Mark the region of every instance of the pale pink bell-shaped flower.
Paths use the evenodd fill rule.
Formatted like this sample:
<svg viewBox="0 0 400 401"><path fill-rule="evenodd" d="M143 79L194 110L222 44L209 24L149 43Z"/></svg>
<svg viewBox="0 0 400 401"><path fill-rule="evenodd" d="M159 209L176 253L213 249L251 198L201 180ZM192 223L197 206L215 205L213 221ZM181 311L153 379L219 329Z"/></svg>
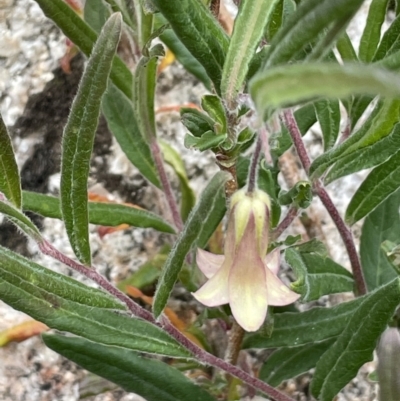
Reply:
<svg viewBox="0 0 400 401"><path fill-rule="evenodd" d="M226 235L224 255L216 255L200 249L197 252L197 265L209 280L197 291L193 294L198 301L209 307L217 306L229 303L234 317L240 326L247 331L255 331L260 328L266 317L268 305L279 306L287 305L296 301L300 296L291 290L277 277L280 261L279 250L275 250L267 255L269 228L269 214L270 202L267 193L257 190L250 194L241 189L232 196L228 226Z"/></svg>

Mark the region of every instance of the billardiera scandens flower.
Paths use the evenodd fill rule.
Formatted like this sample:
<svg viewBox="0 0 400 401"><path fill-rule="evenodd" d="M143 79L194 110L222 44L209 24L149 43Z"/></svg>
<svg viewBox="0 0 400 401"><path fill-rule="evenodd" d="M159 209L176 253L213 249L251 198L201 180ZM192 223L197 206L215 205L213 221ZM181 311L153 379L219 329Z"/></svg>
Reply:
<svg viewBox="0 0 400 401"><path fill-rule="evenodd" d="M197 253L197 265L209 280L199 290L193 294L198 301L209 307L217 306L229 303L233 314L238 324L248 331L257 331L263 323L267 313L268 305L279 306L287 305L296 301L300 296L290 290L277 276L280 260L279 250L274 251L267 255L269 228L269 219L270 201L267 194L259 190L249 193L244 190L239 190L231 198L230 212L225 242L224 255L216 255L199 249Z"/></svg>

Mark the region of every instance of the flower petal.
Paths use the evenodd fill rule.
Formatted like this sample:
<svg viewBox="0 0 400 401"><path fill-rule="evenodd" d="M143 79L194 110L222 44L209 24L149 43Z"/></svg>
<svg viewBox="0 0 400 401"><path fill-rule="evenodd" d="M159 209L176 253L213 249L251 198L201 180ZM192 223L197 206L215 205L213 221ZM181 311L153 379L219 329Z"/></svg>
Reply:
<svg viewBox="0 0 400 401"><path fill-rule="evenodd" d="M268 304L268 298L264 265L261 259L256 254L255 258L243 257L239 254L237 259L233 264L229 278L229 302L231 307L232 313L239 325L247 331L257 331L263 323L267 314Z"/></svg>
<svg viewBox="0 0 400 401"><path fill-rule="evenodd" d="M277 306L282 306L290 304L296 301L300 296L300 295L292 291L275 275L267 268L265 269L266 275L266 285L268 292L268 301L270 305Z"/></svg>
<svg viewBox="0 0 400 401"><path fill-rule="evenodd" d="M237 250L231 269L229 277L229 301L233 315L240 326L247 331L256 331L263 323L265 319L268 307L268 298L266 282L265 266L259 254L258 245L255 236L255 219L253 215L250 215L249 221Z"/></svg>
<svg viewBox="0 0 400 401"><path fill-rule="evenodd" d="M196 261L197 265L202 272L207 278L211 278L221 267L225 259L224 255L217 255L206 251L201 249L197 249L196 257Z"/></svg>
<svg viewBox="0 0 400 401"><path fill-rule="evenodd" d="M271 271L276 275L278 274L280 266L280 252L278 248L277 248L265 256L264 261L264 263L265 267L269 269Z"/></svg>
<svg viewBox="0 0 400 401"><path fill-rule="evenodd" d="M192 294L198 301L205 305L210 307L215 306L223 305L228 303L229 299L228 286L228 281L230 266L230 261L226 259L222 266L215 275L213 275L209 281L202 286L199 290Z"/></svg>

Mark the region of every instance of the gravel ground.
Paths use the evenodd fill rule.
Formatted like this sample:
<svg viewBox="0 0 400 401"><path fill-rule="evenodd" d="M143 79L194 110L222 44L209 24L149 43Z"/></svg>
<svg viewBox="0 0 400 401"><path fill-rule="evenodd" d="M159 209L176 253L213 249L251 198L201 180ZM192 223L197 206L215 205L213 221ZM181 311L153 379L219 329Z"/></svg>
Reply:
<svg viewBox="0 0 400 401"><path fill-rule="evenodd" d="M59 139L68 108L49 108L49 98L58 104L66 103L69 98L57 97L57 93L64 92L52 84L45 86L55 77L60 78L59 60L65 53L65 39L56 27L44 17L39 7L31 0L0 0L0 111L7 125L12 127L14 144L18 154L18 161L27 185L38 186L38 179L46 170L46 179L41 183L43 192L57 193L59 176L56 166L59 155ZM45 347L37 336L20 344L11 344L0 350L0 399L6 401L41 401L47 400L74 401L79 399L79 390L86 375L84 371ZM112 194L116 199L133 202L161 213L164 208L163 200L153 188L148 186L128 161L103 127L100 132L91 171L93 191ZM96 227L91 227L91 242L94 255L94 265L112 280L120 280L145 261L148 254L154 254L169 238L144 229L127 230L99 239ZM176 113L163 113L158 116L158 127L161 135L181 153L188 170L192 185L197 191L204 187L206 181L216 170L211 156L189 151L183 147L184 130ZM159 91L157 101L159 106L169 106L189 102L197 102L204 91L203 87L190 77L180 66L174 65L165 71L160 78ZM372 401L376 399L376 386L369 383L365 378L375 367L373 361L362 368L359 375L338 397L338 401ZM320 204L316 202L314 213L318 216L331 253L335 260L349 268L348 261L335 228ZM70 274L65 267L38 255L34 247L12 232L10 227L2 225L0 229L0 239L3 243L13 237L13 247L55 270ZM361 181L363 174L336 181L328 188L342 214L355 189ZM59 249L72 257L72 252L65 238L62 222L46 219L40 219L44 234ZM27 320L27 316L0 302L0 331ZM137 396L117 390L89 398L90 401L138 400ZM352 38L359 38L370 1L366 1L361 11L348 31ZM318 126L305 138L312 157L316 157L321 150L318 139ZM42 128L33 126L38 113L49 123ZM295 391L299 384L299 380L287 382L286 388ZM64 82L71 87L76 84L73 75ZM42 164L46 154L51 154L51 164ZM171 171L170 173L174 188L179 186ZM50 147L48 138L58 138ZM299 395L299 400L310 399ZM31 103L24 112L29 98ZM49 153L41 153L45 147ZM308 378L304 376L303 381L307 382Z"/></svg>

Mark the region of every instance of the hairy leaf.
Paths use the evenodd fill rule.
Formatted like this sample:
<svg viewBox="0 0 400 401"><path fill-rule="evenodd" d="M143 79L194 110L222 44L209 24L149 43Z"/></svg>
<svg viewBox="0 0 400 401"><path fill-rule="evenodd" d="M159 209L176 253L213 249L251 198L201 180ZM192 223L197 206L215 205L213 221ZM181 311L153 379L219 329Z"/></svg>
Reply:
<svg viewBox="0 0 400 401"><path fill-rule="evenodd" d="M216 194L224 188L225 183L228 179L228 174L224 172L219 172L211 180L201 195L196 205L192 210L187 220L184 228L171 251L165 264L156 291L153 306L154 315L157 317L161 314L168 300L169 296L176 281L179 273L183 265L186 256L193 244L199 237L202 231L201 227L208 219L214 208L214 204L218 198Z"/></svg>
<svg viewBox="0 0 400 401"><path fill-rule="evenodd" d="M204 68L216 88L217 92L220 92L220 87L223 67L229 44L229 39L219 24L214 18L202 1L194 0L169 1L159 0L153 0L153 2L161 12L170 24L175 33L182 43Z"/></svg>
<svg viewBox="0 0 400 401"><path fill-rule="evenodd" d="M374 169L366 178L352 198L346 212L345 218L348 224L353 224L371 212L389 196L400 188L400 151L399 151L384 163Z"/></svg>
<svg viewBox="0 0 400 401"><path fill-rule="evenodd" d="M325 340L339 335L350 320L364 298L359 298L352 301L342 303L333 307L329 308L316 307L302 313L292 312L279 313L274 315L274 326L272 334L269 338L261 333L250 334L245 337L243 348L273 348L298 346Z"/></svg>
<svg viewBox="0 0 400 401"><path fill-rule="evenodd" d="M51 328L72 333L106 345L111 345L146 352L184 358L190 355L180 345L161 329L141 319L133 318L126 313L125 308L116 300L101 291L86 286L71 278L59 274L49 270L0 246L0 299L16 309L28 314L33 318L42 322Z"/></svg>
<svg viewBox="0 0 400 401"><path fill-rule="evenodd" d="M363 364L373 359L373 352L376 346L379 337L386 327L400 301L400 280L396 279L363 298L361 303L333 346L323 355L317 364L315 374L312 381L311 388L312 394L321 401L331 401L335 396L352 378L356 376L358 370Z"/></svg>
<svg viewBox="0 0 400 401"><path fill-rule="evenodd" d="M134 393L146 398L147 401L214 401L213 397L200 387L196 385L176 369L162 362L141 357L136 352L116 347L107 346L80 338L55 335L43 335L44 342L50 348L78 364L82 367L117 384L126 391Z"/></svg>
<svg viewBox="0 0 400 401"><path fill-rule="evenodd" d="M21 208L22 199L20 179L17 165L10 137L1 115L0 116L0 190L10 202L18 208Z"/></svg>
<svg viewBox="0 0 400 401"><path fill-rule="evenodd" d="M77 94L72 105L68 122L64 129L62 149L61 184L60 189L62 211L67 233L72 247L78 259L85 264L90 265L91 255L89 241L87 199L87 183L89 172L89 164L96 130L100 113L101 99L107 85L107 81L111 68L112 61L120 38L122 23L121 14L114 14L104 26L98 40L95 45L91 56L82 78Z"/></svg>
<svg viewBox="0 0 400 401"><path fill-rule="evenodd" d="M35 0L48 18L55 22L62 31L73 43L77 45L86 56L90 55L97 38L95 31L84 21L62 0ZM128 68L118 56L114 56L110 78L118 88L130 99L132 92L132 75Z"/></svg>
<svg viewBox="0 0 400 401"><path fill-rule="evenodd" d="M314 103L316 114L321 127L323 137L324 147L324 151L328 150L334 146L338 137L340 129L340 120L341 118L339 100L327 100L323 99Z"/></svg>
<svg viewBox="0 0 400 401"><path fill-rule="evenodd" d="M366 218L363 225L360 242L360 254L364 275L368 289L371 291L387 283L398 275L383 251L381 245L385 240L396 241L400 240L400 218L399 214L400 200L400 190L389 197L382 203L371 213Z"/></svg>
<svg viewBox="0 0 400 401"><path fill-rule="evenodd" d="M130 206L120 204L97 202L88 202L88 206L89 222L93 224L116 227L121 224L128 224L135 227L153 228L161 232L171 233L175 232L173 228L159 216L148 211ZM46 217L61 219L62 217L59 199L55 197L27 191L23 191L23 209L34 212Z"/></svg>

